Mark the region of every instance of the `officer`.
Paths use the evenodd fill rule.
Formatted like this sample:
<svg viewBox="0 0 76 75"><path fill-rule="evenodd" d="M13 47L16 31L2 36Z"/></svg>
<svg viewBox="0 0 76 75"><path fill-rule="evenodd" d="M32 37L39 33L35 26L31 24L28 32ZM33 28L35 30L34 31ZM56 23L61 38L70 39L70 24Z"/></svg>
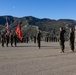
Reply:
<svg viewBox="0 0 76 75"><path fill-rule="evenodd" d="M70 47L73 52L74 52L74 42L75 36L73 28L70 28L69 39L70 43Z"/></svg>
<svg viewBox="0 0 76 75"><path fill-rule="evenodd" d="M64 36L65 30L61 27L60 26L60 30L59 39L61 48L61 52L63 52L64 54L65 44L64 46L65 41Z"/></svg>
<svg viewBox="0 0 76 75"><path fill-rule="evenodd" d="M41 44L41 32L39 31L37 36L38 46L40 50Z"/></svg>

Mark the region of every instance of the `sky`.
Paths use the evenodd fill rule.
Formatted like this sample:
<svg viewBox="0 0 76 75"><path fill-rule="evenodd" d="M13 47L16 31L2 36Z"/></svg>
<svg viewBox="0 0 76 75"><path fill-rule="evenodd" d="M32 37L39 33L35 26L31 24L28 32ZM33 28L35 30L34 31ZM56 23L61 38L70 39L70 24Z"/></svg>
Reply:
<svg viewBox="0 0 76 75"><path fill-rule="evenodd" d="M57 19L55 20L62 19L72 19L76 20L76 0L0 0L0 16L9 15L16 17L32 16L35 17L40 18L44 18Z"/></svg>

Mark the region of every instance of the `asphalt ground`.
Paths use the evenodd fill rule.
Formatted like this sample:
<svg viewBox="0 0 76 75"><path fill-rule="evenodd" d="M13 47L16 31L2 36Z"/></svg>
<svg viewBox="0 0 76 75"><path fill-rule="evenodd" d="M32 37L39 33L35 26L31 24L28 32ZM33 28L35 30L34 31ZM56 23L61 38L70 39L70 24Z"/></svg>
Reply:
<svg viewBox="0 0 76 75"><path fill-rule="evenodd" d="M0 75L76 75L76 50L75 48L75 52L71 52L70 49L69 42L66 42L65 45L65 53L60 53L60 47L59 42L41 42L41 49L38 48L36 43L35 45L33 42L29 42L28 44L26 43L19 43L18 42L17 47L11 47L9 43L9 47L2 47L0 43Z"/></svg>

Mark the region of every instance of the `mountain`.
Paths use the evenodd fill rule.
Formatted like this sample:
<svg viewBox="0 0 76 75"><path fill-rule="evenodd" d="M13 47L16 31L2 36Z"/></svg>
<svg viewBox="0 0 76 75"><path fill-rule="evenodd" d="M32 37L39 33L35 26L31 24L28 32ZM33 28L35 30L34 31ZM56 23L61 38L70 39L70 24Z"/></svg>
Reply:
<svg viewBox="0 0 76 75"><path fill-rule="evenodd" d="M17 17L10 16L6 15L6 16L0 16L0 32L3 30L5 30L6 18L7 16L9 26L10 26L11 30L13 30L14 31L18 23L20 23L22 28L23 34L23 36L28 35L26 34L32 35L37 34L37 30L40 29L38 30L44 31L50 34L51 35L53 31L58 35L59 27L64 27L65 29L70 27L74 27L76 24L76 20L68 19L62 19L56 20L45 18L41 19L31 16L26 16L21 18ZM28 28L27 26L28 24Z"/></svg>

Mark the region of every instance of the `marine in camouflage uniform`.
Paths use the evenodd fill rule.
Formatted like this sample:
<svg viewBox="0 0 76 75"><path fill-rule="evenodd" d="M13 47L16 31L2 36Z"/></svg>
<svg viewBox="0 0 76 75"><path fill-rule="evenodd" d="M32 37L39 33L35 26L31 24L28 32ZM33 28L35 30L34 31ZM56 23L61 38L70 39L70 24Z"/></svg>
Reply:
<svg viewBox="0 0 76 75"><path fill-rule="evenodd" d="M13 40L14 38L12 32L10 36L11 41L11 45L13 48Z"/></svg>
<svg viewBox="0 0 76 75"><path fill-rule="evenodd" d="M9 40L9 36L6 32L6 45L8 48Z"/></svg>
<svg viewBox="0 0 76 75"><path fill-rule="evenodd" d="M1 37L2 47L4 47L5 37L3 32L1 35Z"/></svg>
<svg viewBox="0 0 76 75"><path fill-rule="evenodd" d="M39 49L41 48L41 32L39 31L37 36L37 40Z"/></svg>
<svg viewBox="0 0 76 75"><path fill-rule="evenodd" d="M13 38L14 44L16 48L17 45L17 37L16 33L14 33Z"/></svg>
<svg viewBox="0 0 76 75"><path fill-rule="evenodd" d="M60 31L59 40L61 49L61 53L62 51L64 54L65 44L64 46L65 41L64 36L65 31L61 26Z"/></svg>
<svg viewBox="0 0 76 75"><path fill-rule="evenodd" d="M69 38L70 42L70 47L73 52L74 52L74 42L75 36L73 28L70 28Z"/></svg>

